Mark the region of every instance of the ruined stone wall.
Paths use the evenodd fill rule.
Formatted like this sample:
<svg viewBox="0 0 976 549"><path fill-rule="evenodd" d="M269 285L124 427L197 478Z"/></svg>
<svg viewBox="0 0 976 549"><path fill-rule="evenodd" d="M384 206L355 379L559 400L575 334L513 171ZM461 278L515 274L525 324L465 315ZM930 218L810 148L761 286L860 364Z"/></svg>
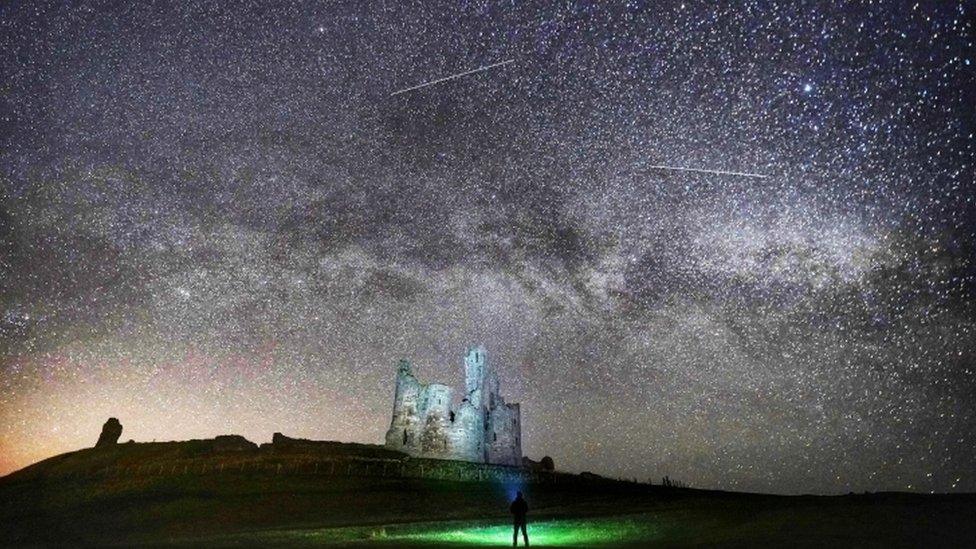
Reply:
<svg viewBox="0 0 976 549"><path fill-rule="evenodd" d="M452 424L451 417L452 391L450 387L440 384L431 384L426 386L422 392L422 400L419 410L420 420L417 424L423 426L420 430L420 455L447 458L451 456L449 433Z"/></svg>
<svg viewBox="0 0 976 549"><path fill-rule="evenodd" d="M421 425L420 420L420 404L424 387L417 380L412 374L410 363L402 359L399 364L396 380L394 405L391 424L386 434L386 446L391 449L405 452L412 455L419 450Z"/></svg>
<svg viewBox="0 0 976 549"><path fill-rule="evenodd" d="M487 463L502 464L516 466L521 465L522 458L520 428L520 408L518 404L506 404L499 396L495 407L489 411L488 422L488 428L486 432L486 440L488 457Z"/></svg>
<svg viewBox="0 0 976 549"><path fill-rule="evenodd" d="M506 404L500 394L498 377L487 362L487 354L481 346L469 350L464 358L465 376L465 393L457 407L453 407L453 393L450 387L438 383L422 384L414 377L409 362L401 361L398 369L391 425L386 435L386 447L417 456L522 466L520 409L517 404Z"/></svg>
<svg viewBox="0 0 976 549"><path fill-rule="evenodd" d="M463 402L455 414L455 421L452 426L450 435L453 447L452 459L477 462L485 462L485 456L483 430L483 414L481 409L476 408L469 402Z"/></svg>
<svg viewBox="0 0 976 549"><path fill-rule="evenodd" d="M469 350L464 359L465 369L465 385L466 393L465 397L474 407L479 408L482 406L482 394L484 387L484 381L486 372L487 360L486 354L482 348L478 347Z"/></svg>

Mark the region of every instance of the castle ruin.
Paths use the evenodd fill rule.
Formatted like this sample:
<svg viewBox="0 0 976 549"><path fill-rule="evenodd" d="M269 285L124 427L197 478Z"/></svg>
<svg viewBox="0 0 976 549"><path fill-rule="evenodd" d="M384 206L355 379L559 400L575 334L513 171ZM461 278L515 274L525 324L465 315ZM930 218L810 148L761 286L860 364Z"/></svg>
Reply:
<svg viewBox="0 0 976 549"><path fill-rule="evenodd" d="M401 360L397 371L394 406L391 424L386 434L386 447L419 457L462 460L473 462L518 466L522 465L520 406L506 403L499 393L499 379L488 363L485 348L479 346L469 349L464 358L465 376L465 394L457 408L453 407L453 391L451 387L437 383L421 384L413 374L409 361Z"/></svg>

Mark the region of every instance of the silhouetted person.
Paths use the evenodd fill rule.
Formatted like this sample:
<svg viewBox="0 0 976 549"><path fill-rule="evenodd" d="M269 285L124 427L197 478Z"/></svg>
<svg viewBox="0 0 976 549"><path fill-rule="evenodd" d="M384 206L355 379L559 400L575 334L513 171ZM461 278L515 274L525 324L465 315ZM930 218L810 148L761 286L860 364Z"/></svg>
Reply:
<svg viewBox="0 0 976 549"><path fill-rule="evenodd" d="M529 544L526 527L526 517L528 510L528 506L520 490L511 504L510 509L514 520L513 547L517 545L519 529L521 530L526 548Z"/></svg>

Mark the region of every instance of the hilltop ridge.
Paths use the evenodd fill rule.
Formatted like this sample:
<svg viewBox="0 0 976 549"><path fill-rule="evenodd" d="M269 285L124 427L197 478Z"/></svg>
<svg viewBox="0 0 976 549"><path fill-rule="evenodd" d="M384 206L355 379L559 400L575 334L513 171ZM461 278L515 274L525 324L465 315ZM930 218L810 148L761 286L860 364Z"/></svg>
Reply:
<svg viewBox="0 0 976 549"><path fill-rule="evenodd" d="M969 519L976 510L976 495L875 494L852 496L779 496L690 489L613 480L593 474L572 474L545 470L531 460L523 467L413 457L376 445L293 439L276 432L271 443L258 445L234 434L200 440L111 444L57 455L0 478L0 545L44 544L77 545L125 544L239 546L376 544L401 547L455 546L504 540L508 503L517 489L527 493L538 545L555 544L586 547L605 543L645 547L658 540L671 545L759 545L816 545L827 539L849 544L964 545L976 533Z"/></svg>

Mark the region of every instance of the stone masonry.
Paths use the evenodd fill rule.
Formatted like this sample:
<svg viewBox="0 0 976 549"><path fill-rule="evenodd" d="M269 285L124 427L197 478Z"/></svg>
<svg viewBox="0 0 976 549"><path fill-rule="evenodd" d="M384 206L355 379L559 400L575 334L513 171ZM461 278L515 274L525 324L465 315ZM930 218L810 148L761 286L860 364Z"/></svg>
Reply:
<svg viewBox="0 0 976 549"><path fill-rule="evenodd" d="M465 378L465 393L459 405L454 407L452 387L437 383L423 384L414 377L410 363L404 359L400 361L397 372L393 414L390 427L386 434L386 447L415 456L517 466L522 465L520 404L507 404L500 395L498 377L488 363L486 350L481 346L470 348L464 358Z"/></svg>

